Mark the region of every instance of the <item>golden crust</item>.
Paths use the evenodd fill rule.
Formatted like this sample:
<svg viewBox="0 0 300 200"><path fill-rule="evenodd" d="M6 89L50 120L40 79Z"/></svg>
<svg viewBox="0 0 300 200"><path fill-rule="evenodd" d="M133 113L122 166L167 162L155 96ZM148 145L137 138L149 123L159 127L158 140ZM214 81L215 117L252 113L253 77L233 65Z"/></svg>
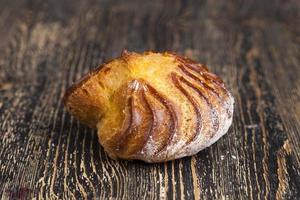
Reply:
<svg viewBox="0 0 300 200"><path fill-rule="evenodd" d="M143 160L147 162L161 162L195 154L202 149L210 145L227 132L232 120L233 108L233 99L220 78L209 72L206 66L197 63L189 59L170 52L160 53L147 52L143 54L131 53L125 51L121 56L105 64L88 74L68 89L64 98L64 103L69 112L82 122L90 127L98 129L99 141L110 156L114 158L133 159Z"/></svg>

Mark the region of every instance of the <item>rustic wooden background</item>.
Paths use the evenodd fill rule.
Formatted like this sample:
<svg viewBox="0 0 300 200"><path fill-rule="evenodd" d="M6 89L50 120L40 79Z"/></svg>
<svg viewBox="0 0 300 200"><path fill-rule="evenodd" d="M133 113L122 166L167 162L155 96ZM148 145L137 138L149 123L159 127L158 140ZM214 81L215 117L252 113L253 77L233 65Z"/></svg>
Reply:
<svg viewBox="0 0 300 200"><path fill-rule="evenodd" d="M122 1L55 0L51 1L33 0L22 1L12 0L0 0L0 199L34 198L50 199L185 199L300 199L300 1L294 0L237 1L197 0L142 1L138 0ZM163 164L146 164L142 162L114 161L108 158L97 141L95 132L81 125L64 110L61 100L66 88L88 71L108 59L118 56L124 48L136 51L153 50L158 51L171 50L188 56L208 65L211 70L222 77L236 98L235 111L233 124L228 133L215 144L193 157L186 158Z"/></svg>

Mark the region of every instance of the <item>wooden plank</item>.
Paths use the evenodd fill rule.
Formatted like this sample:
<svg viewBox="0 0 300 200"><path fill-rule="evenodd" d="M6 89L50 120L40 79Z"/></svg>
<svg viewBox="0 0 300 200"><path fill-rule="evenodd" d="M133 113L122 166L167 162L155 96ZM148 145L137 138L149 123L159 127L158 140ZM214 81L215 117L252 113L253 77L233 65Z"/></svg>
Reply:
<svg viewBox="0 0 300 200"><path fill-rule="evenodd" d="M25 2L0 0L0 171L0 198L5 199L13 198L60 199L79 199L84 198L115 199L300 199L300 130L299 79L300 75L299 32L300 7L298 1L250 1L246 3L239 2L199 1L153 1L141 2L136 0L124 1L52 1L47 3L35 0ZM61 100L66 88L90 70L104 61L119 55L124 48L135 51L154 50L158 51L171 50L186 55L208 65L210 69L222 77L236 98L234 122L227 135L220 139L217 143L194 156L162 164L148 164L138 161L114 161L109 158L98 143L96 132L83 126L64 110Z"/></svg>

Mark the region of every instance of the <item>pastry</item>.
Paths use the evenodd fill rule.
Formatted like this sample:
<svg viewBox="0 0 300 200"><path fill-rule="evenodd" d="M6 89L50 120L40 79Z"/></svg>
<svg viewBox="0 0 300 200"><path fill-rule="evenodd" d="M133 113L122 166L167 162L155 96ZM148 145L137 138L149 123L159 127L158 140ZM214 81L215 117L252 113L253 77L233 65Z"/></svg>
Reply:
<svg viewBox="0 0 300 200"><path fill-rule="evenodd" d="M170 52L160 53L146 52L142 54L124 51L121 56L93 70L68 89L64 98L64 103L68 111L76 118L91 128L96 128L100 143L109 156L115 159L142 160L146 162L162 162L193 155L212 144L225 134L230 126L232 121L234 99L224 85L221 79L209 71L205 65L199 64L185 57Z"/></svg>

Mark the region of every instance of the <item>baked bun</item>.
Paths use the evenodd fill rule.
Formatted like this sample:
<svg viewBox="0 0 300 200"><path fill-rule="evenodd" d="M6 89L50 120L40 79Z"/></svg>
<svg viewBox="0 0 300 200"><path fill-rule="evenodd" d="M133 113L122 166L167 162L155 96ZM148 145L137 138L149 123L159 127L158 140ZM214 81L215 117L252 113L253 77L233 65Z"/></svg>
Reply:
<svg viewBox="0 0 300 200"><path fill-rule="evenodd" d="M234 99L225 87L221 79L211 72L204 66L184 57L169 52L161 53L148 52L141 54L124 51L121 56L101 66L88 74L68 89L64 99L64 103L68 111L83 123L92 128L97 128L98 140L110 157L132 160L136 159L148 162L162 162L192 155L211 145L226 133L232 121Z"/></svg>

